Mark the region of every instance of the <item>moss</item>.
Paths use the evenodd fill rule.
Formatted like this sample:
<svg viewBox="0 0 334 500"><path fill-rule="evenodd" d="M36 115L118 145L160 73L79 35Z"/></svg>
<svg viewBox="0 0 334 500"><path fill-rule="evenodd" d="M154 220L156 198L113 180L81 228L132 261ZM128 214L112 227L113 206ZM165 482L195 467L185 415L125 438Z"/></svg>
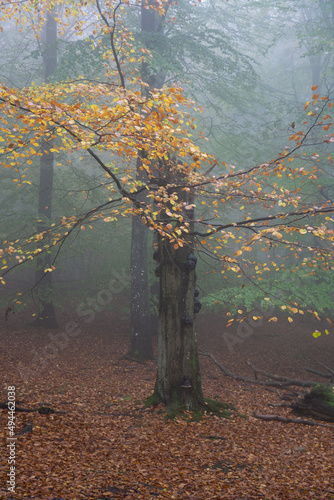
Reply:
<svg viewBox="0 0 334 500"><path fill-rule="evenodd" d="M156 389L155 388L152 394L152 395L147 398L144 403L146 408L151 407L156 407L161 401Z"/></svg>
<svg viewBox="0 0 334 500"><path fill-rule="evenodd" d="M334 396L333 387L329 385L322 384L318 384L313 387L308 396L309 399L314 398L320 399L326 403L329 406L334 408Z"/></svg>
<svg viewBox="0 0 334 500"><path fill-rule="evenodd" d="M176 400L168 406L166 415L165 419L172 420L176 418L176 417L180 417L190 421L194 421L198 422L202 419L205 414L210 414L215 415L221 418L233 418L229 410L236 410L236 408L231 405L217 400L205 399L203 403L199 404L197 409L193 411L186 411L182 405L180 401Z"/></svg>
<svg viewBox="0 0 334 500"><path fill-rule="evenodd" d="M232 418L231 413L227 410L237 410L234 406L215 399L214 400L207 398L204 400L204 404L205 412L212 414L213 414L222 418Z"/></svg>
<svg viewBox="0 0 334 500"><path fill-rule="evenodd" d="M167 413L166 418L169 419L175 419L178 415L183 415L184 411L180 397L177 391L173 391L167 408Z"/></svg>

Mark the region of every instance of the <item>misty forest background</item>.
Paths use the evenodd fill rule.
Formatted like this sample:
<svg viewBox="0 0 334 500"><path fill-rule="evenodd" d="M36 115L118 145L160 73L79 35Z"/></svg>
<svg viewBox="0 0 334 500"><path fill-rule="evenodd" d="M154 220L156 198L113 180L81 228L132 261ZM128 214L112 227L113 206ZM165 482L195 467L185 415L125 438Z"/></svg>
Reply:
<svg viewBox="0 0 334 500"><path fill-rule="evenodd" d="M183 0L170 8L169 16L178 19L169 28L167 23L163 33L145 35L141 32L139 10L129 9L126 21L134 36L134 48L148 45L152 53L157 75L161 74L166 81L180 81L189 97L194 99L205 110L197 119L197 129L193 131L195 140L218 159L239 168L257 165L276 157L284 148L293 129L303 120L304 105L312 96L311 86L318 85L317 92L325 95L333 91L334 37L334 12L331 0L257 1L240 0L225 2L205 1L197 5ZM37 277L35 260L19 265L6 276L6 285L0 288L0 306L9 321L14 321L13 312L28 321L39 316L41 298L53 304L59 324L64 326L64 318L91 321L102 309L116 311L124 325L124 334L128 336L130 313L130 276L131 220L120 217L118 221L96 221L84 224L70 236L62 247L52 273L52 285ZM220 314L223 328L228 319L238 315L238 310L251 311L259 305L267 294L271 294L273 304L279 306L282 293L285 301L297 300L300 308L316 310L322 317L331 317L333 310L332 272L300 266L282 249L260 246L254 250L243 275L231 272L222 274L220 264L200 253L197 270L197 280L203 315ZM69 165L65 153L56 154L53 178L52 209L43 215L39 210L40 164L37 156L21 167L21 182L10 168L1 172L0 197L0 240L4 242L29 237L39 225L86 213L105 202L105 193L97 189L105 180L88 161L73 153ZM31 28L16 29L15 20L8 20L0 34L1 54L0 77L5 85L15 88L78 77L98 78L103 76L104 64L101 47L93 45L97 36L88 31L78 37L69 25L66 35L57 39L57 61L52 73L47 75L43 42L36 39ZM152 334L156 333L157 281L154 271L156 264L152 258L156 238L150 231L147 258L149 286L151 292ZM321 193L324 198L332 200L334 192L333 166L330 160L322 166ZM224 205L226 221L232 220L240 206ZM314 203L313 182L308 181L302 190ZM119 284L112 293L104 294L111 279ZM285 259L285 271L275 269L276 259ZM231 255L238 250L238 240L227 249ZM29 185L23 182L25 169L29 169ZM262 280L255 285L251 275L260 276ZM333 143L318 148L333 149ZM3 259L3 269L12 264Z"/></svg>

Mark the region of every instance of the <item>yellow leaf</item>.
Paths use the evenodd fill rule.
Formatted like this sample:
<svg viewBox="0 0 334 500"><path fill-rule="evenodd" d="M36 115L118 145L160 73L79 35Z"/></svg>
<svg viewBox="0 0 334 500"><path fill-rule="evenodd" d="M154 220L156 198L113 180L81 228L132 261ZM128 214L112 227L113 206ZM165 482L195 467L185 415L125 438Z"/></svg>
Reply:
<svg viewBox="0 0 334 500"><path fill-rule="evenodd" d="M329 332L326 328L325 331L326 335L330 334L329 333Z"/></svg>
<svg viewBox="0 0 334 500"><path fill-rule="evenodd" d="M288 320L290 323L294 321L293 320L291 317L288 317Z"/></svg>
<svg viewBox="0 0 334 500"><path fill-rule="evenodd" d="M321 334L319 331L315 331L314 333L313 331L313 337L316 338L322 335Z"/></svg>
<svg viewBox="0 0 334 500"><path fill-rule="evenodd" d="M241 250L237 250L234 254L236 257L241 255L242 253L242 251Z"/></svg>
<svg viewBox="0 0 334 500"><path fill-rule="evenodd" d="M269 319L268 322L272 322L270 321L277 322L278 321L277 317L273 317Z"/></svg>

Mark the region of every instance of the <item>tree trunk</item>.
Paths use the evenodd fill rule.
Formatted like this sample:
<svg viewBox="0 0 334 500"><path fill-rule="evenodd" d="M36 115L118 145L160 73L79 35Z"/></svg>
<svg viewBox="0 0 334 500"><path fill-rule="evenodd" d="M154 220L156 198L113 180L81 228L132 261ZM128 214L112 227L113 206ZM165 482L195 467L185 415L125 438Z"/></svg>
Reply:
<svg viewBox="0 0 334 500"><path fill-rule="evenodd" d="M147 250L148 230L137 217L133 217L132 222L131 261L131 341L129 355L143 359L153 359L152 336L152 327L150 307L150 295L148 282L147 261ZM155 40L150 37L155 34L162 33L163 29L162 20L158 12L149 8L144 7L156 4L155 0L151 1L143 0L141 12L141 32L146 37L145 41L145 45L148 49ZM141 76L144 82L148 84L146 91L148 93L153 89L162 87L166 76L163 73L150 71L148 64L144 62L141 69ZM145 173L140 170L141 165L140 154L137 163L137 178L146 181Z"/></svg>
<svg viewBox="0 0 334 500"><path fill-rule="evenodd" d="M41 220L38 224L38 231L43 232L47 230L51 221L52 207L53 176L54 160L54 155L52 151L52 140L48 139L43 139L41 145L42 155L40 161L40 175L39 194L38 213ZM45 253L37 259L36 282L38 287L39 315L33 323L35 325L40 325L49 328L57 327L55 309L52 298L52 273L44 271L51 268L51 254ZM43 55L45 76L45 83L49 82L57 67L57 23L52 13L47 13L46 22L44 29L44 51ZM45 235L44 240L44 245L48 243L49 238Z"/></svg>
<svg viewBox="0 0 334 500"><path fill-rule="evenodd" d="M131 345L129 355L141 359L153 359L154 357L152 345L151 334L149 297L147 269L147 250L148 230L137 216L132 218L131 262Z"/></svg>
<svg viewBox="0 0 334 500"><path fill-rule="evenodd" d="M195 283L195 269L189 266L188 258L192 251L188 247L176 248L165 239L160 239L159 246L159 254L160 262L159 266L160 282L158 357L158 367L155 391L156 402L162 402L168 406L171 413L180 409L195 411L203 408L204 401L202 392L196 334L194 326L195 322L194 305Z"/></svg>

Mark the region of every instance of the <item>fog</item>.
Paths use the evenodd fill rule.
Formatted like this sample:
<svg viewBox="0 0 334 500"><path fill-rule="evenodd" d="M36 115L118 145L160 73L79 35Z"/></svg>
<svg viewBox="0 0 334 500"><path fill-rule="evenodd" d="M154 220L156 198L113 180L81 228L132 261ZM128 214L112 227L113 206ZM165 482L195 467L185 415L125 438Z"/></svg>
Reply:
<svg viewBox="0 0 334 500"><path fill-rule="evenodd" d="M127 65L143 72L142 62L135 60L144 45L152 52L152 61L147 71L162 83L176 82L184 87L186 94L203 110L201 114L190 111L197 119L197 128L192 130L195 143L236 170L247 169L277 157L288 144L290 135L303 119L304 103L312 98L311 86L317 86L317 93L327 95L333 88L333 10L328 2L267 5L262 2L237 1L228 3L204 2L196 6L184 1L170 8L164 22L155 33L142 31L139 8L131 7L124 17L122 30L116 34L121 40L130 37L135 57ZM53 154L52 181L45 191L49 197L47 213L38 209L41 190L39 151L13 169L2 169L1 196L1 238L4 252L3 269L6 284L1 287L1 308L21 314L26 318L39 316L41 296L46 296L54 304L57 317L73 315L81 303L105 289L112 273L119 270L128 277L122 291L122 318L129 318L131 310L130 276L131 238L131 218L116 216L101 208L98 217L87 217L90 211L102 206L109 197L109 187L103 175L85 154L70 149ZM4 85L16 89L43 84L46 80L55 83L78 78L104 80L103 45L107 41L93 27L98 14L88 5L81 14L82 30L77 36L73 20L63 27L59 22L55 40L47 49L47 27L43 25L38 38L27 20L21 27L12 19L3 19L0 40L2 51L1 79ZM243 263L242 274L224 270L219 260L215 262L210 249L199 254L198 282L205 304L201 314L209 314L218 310L225 311L234 299L234 312L239 309L251 310L267 294L273 295L285 285L286 301L292 300L296 289L303 283L303 291L298 299L300 306L308 309L310 303L327 316L331 314L332 293L326 293L328 276L323 269L297 275L287 287L285 276L297 264L289 248L273 246L260 242L251 257ZM60 246L47 252L49 261L42 264L23 255L22 261L5 255L8 242L20 241L23 248L36 245L28 240L37 231L74 217L82 219ZM312 182L300 183L301 194L314 204L332 198L333 188L331 160L322 164L320 193L313 190ZM144 267L150 289L157 281L151 256L157 238L150 232ZM218 214L226 223L238 219L241 203L235 200L226 203ZM240 229L240 237L228 239L224 253L232 256L240 248L241 240L252 237L251 229ZM210 210L200 203L196 208L196 219L209 220L212 216ZM254 285L253 279L259 267L268 265L260 288ZM36 266L48 267L52 259L54 270L41 280L36 273ZM277 275L271 268L271 263L284 259L285 269ZM333 145L318 145L317 153L330 157ZM260 205L252 207L252 217L260 217L265 213ZM117 164L120 160L102 151L103 158ZM150 298L152 313L157 310L157 296ZM102 308L114 309L118 299L114 298ZM264 191L271 192L273 182L269 179ZM115 63L110 53L108 64L111 69ZM240 292L240 282L248 286ZM275 304L282 301L280 292ZM65 16L60 7L57 15Z"/></svg>

